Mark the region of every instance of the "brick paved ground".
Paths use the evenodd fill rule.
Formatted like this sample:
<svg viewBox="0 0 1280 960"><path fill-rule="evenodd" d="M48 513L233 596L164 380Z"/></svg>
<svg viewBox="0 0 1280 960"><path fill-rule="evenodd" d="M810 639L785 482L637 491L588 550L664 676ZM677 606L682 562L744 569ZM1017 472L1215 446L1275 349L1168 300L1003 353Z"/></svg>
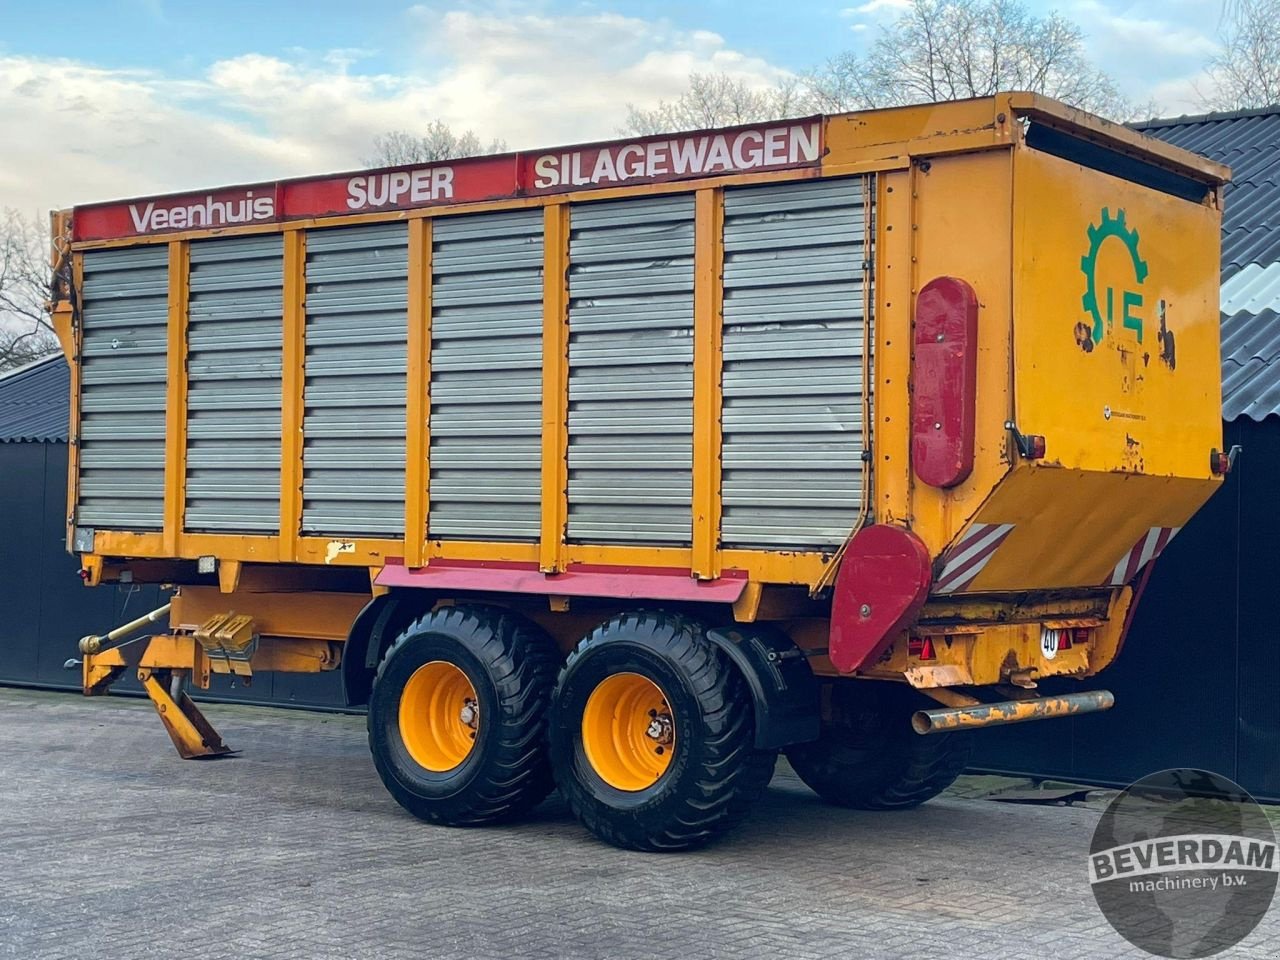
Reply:
<svg viewBox="0 0 1280 960"><path fill-rule="evenodd" d="M1084 879L1085 854L1097 809L1016 806L949 795L908 813L864 814L825 807L783 767L755 817L728 839L710 850L675 856L635 855L601 845L580 829L554 797L523 825L478 831L428 827L403 814L385 794L367 757L362 719L236 707L209 707L208 713L242 757L216 762L179 762L147 703L0 689L0 958L187 958L608 957L613 958L792 957L977 957L1022 958L1135 956L1100 917ZM1280 906L1244 945L1224 957L1280 957Z"/></svg>

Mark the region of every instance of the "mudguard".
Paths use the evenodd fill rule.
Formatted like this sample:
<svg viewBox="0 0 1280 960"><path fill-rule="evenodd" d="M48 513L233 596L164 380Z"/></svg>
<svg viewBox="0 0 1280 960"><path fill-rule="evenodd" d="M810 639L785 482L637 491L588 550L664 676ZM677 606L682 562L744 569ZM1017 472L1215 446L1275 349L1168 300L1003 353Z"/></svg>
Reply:
<svg viewBox="0 0 1280 960"><path fill-rule="evenodd" d="M775 628L756 623L710 629L706 636L731 659L746 680L754 701L755 745L758 749L776 749L792 744L817 739L820 725L819 685L804 654L786 634Z"/></svg>

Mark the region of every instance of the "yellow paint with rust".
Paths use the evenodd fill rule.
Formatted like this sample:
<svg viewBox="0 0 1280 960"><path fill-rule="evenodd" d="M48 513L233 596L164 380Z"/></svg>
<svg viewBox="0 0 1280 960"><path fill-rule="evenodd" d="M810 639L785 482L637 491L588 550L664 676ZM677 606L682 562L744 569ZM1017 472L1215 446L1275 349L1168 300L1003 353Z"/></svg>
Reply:
<svg viewBox="0 0 1280 960"><path fill-rule="evenodd" d="M1117 562L1153 527L1181 527L1222 482L1210 471L1210 450L1221 448L1218 280L1204 265L1218 263L1220 211L1214 202L1188 202L1025 148L1014 153L1014 402L1010 413L1022 432L1046 437L1047 457L1039 462L1022 461L991 493L975 520L1016 526L967 590L977 592L1092 586L1106 582Z"/></svg>
<svg viewBox="0 0 1280 960"><path fill-rule="evenodd" d="M978 521L1016 525L968 589L972 591L1020 590L1096 586L1108 581L1116 564L1152 526L1182 526L1218 486L1213 480L1074 470L1023 462L992 495L977 516Z"/></svg>
<svg viewBox="0 0 1280 960"><path fill-rule="evenodd" d="M1092 643L1073 645L1070 649L1059 651L1052 660L1045 657L1040 647L1042 623L1020 623L1016 624L992 624L964 628L965 632L925 634L931 639L936 656L928 661L909 654L906 635L892 645L887 658L867 673L902 675L915 687L941 687L996 684L1006 681L1011 673L1034 671L1037 677L1062 676L1086 676L1096 672L1091 667ZM1095 628L1101 625L1098 621L1085 621L1080 624Z"/></svg>
<svg viewBox="0 0 1280 960"><path fill-rule="evenodd" d="M1071 468L1191 478L1204 481L1205 497L1215 488L1209 469L1209 449L1221 446L1219 320L1220 211L1212 205L1181 200L1042 153L1022 149L1014 155L1014 297L1015 411L1020 430L1047 437L1047 461Z"/></svg>
<svg viewBox="0 0 1280 960"><path fill-rule="evenodd" d="M1025 618L1016 622L976 619L951 624L927 622L897 638L875 667L865 672L869 676L904 677L916 687L927 688L1006 683L1011 674L1026 673L1034 679L1055 676L1092 677L1112 663L1117 654L1134 592L1126 586L1113 592L1101 612L1096 602L1078 600L1057 605L1046 603L1021 611ZM1087 643L1074 645L1049 659L1041 648L1041 632L1043 627L1062 628L1084 627L1090 631ZM909 636L928 637L933 641L935 657L926 661L909 653ZM998 604L990 606L990 614L1007 613L1012 604ZM981 618L985 604L976 603L970 612ZM926 610L924 616L939 620L940 609Z"/></svg>
<svg viewBox="0 0 1280 960"><path fill-rule="evenodd" d="M830 117L826 123L825 140L828 153L824 160L824 170L873 164L881 167L887 162L905 166L910 157L993 148L1009 144L1013 124L1012 114L1002 107L999 97L861 112Z"/></svg>
<svg viewBox="0 0 1280 960"><path fill-rule="evenodd" d="M1107 690L1075 695L1084 698L1074 700L1067 697L1040 697L989 704L963 704L950 711L920 711L913 716L912 725L917 733L922 734L953 730L980 729L991 726L1062 717L1107 710L1114 704L1114 697Z"/></svg>

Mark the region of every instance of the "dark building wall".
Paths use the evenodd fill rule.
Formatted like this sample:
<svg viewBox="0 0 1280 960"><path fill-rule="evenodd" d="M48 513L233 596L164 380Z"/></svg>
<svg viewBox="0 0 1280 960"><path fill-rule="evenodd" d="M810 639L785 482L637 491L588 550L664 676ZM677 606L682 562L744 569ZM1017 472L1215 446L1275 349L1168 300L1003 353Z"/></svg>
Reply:
<svg viewBox="0 0 1280 960"><path fill-rule="evenodd" d="M1280 605L1280 501L1280 418L1272 417L1260 424L1243 419L1231 442L1242 443L1246 450L1240 462L1247 465L1240 476L1241 490L1237 521L1239 531L1237 568L1239 572L1237 596L1238 644L1236 755L1240 782L1261 795L1280 800L1280 625L1275 604Z"/></svg>
<svg viewBox="0 0 1280 960"><path fill-rule="evenodd" d="M1113 666L1085 684L1114 691L1117 705L1109 713L984 731L977 736L975 764L984 769L1107 784L1127 784L1150 772L1174 766L1206 768L1230 776L1261 799L1280 800L1280 631L1271 604L1280 594L1275 581L1280 568L1280 510L1276 505L1277 478L1280 474L1280 420L1272 418L1260 423L1245 418L1226 424L1227 444L1240 443L1244 450L1222 488L1184 528L1156 564L1121 655ZM1046 693L1081 688L1074 680L1041 684Z"/></svg>
<svg viewBox="0 0 1280 960"><path fill-rule="evenodd" d="M78 562L64 551L63 537L65 508L66 445L57 443L0 443L0 543L0 570L3 574L3 587L0 591L0 681L74 686L76 675L63 669L64 660L75 656L78 637L105 629L125 606L143 613L148 598L134 595L129 603L127 591L114 589L86 590L77 576Z"/></svg>
<svg viewBox="0 0 1280 960"><path fill-rule="evenodd" d="M88 634L101 633L166 603L169 594L154 585L106 585L87 589L78 578L79 560L65 551L67 444L52 442L0 443L0 596L0 683L79 689L79 671L64 669L65 660L78 657L78 639ZM314 707L342 707L340 676L335 672L317 675L265 674L255 677L250 687L219 675L203 698ZM112 689L116 691L142 693L136 678L126 675Z"/></svg>

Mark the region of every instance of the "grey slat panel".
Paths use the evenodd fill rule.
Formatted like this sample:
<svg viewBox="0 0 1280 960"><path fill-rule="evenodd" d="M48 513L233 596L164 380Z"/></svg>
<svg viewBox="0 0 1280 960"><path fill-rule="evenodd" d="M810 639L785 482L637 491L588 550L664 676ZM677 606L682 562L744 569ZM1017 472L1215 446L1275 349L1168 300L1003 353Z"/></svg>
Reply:
<svg viewBox="0 0 1280 960"><path fill-rule="evenodd" d="M78 524L118 530L161 530L163 521L166 388L167 380L168 252L167 243L111 250L87 251L83 258L81 391Z"/></svg>
<svg viewBox="0 0 1280 960"><path fill-rule="evenodd" d="M306 240L306 349L304 399L304 430L303 533L320 535L398 537L404 533L408 263L406 223L393 223L309 231Z"/></svg>
<svg viewBox="0 0 1280 960"><path fill-rule="evenodd" d="M724 270L722 509L721 543L727 548L796 548L836 547L847 535L859 512L864 439L861 432L862 350L864 314L863 272L866 213L859 179L833 179L727 190L725 195Z"/></svg>
<svg viewBox="0 0 1280 960"><path fill-rule="evenodd" d="M687 195L575 205L571 212L569 339L569 427L568 536L576 542L687 545L692 537L692 452L694 199Z"/></svg>
<svg viewBox="0 0 1280 960"><path fill-rule="evenodd" d="M196 241L190 247L188 338L187 444L185 529L200 532L274 533L278 531L280 474L283 246L280 234Z"/></svg>
<svg viewBox="0 0 1280 960"><path fill-rule="evenodd" d="M433 223L429 534L432 538L535 542L540 532L541 341L543 290L543 215L541 209L442 218Z"/></svg>

